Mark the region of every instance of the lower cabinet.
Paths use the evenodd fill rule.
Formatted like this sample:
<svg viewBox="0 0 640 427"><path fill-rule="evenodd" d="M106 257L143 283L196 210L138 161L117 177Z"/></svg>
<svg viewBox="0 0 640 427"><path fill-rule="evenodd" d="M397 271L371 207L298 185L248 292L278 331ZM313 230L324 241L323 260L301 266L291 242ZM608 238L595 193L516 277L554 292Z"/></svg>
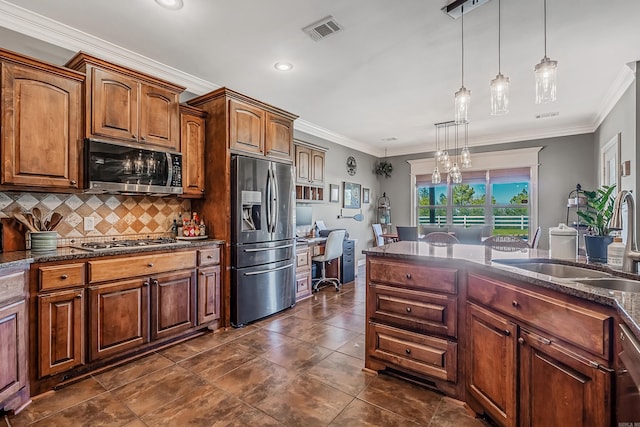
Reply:
<svg viewBox="0 0 640 427"><path fill-rule="evenodd" d="M151 339L157 339L174 335L195 326L195 288L196 282L194 269L175 273L160 275L151 279Z"/></svg>
<svg viewBox="0 0 640 427"><path fill-rule="evenodd" d="M84 332L84 301L83 297L84 289L80 288L45 294L37 296L38 314L38 345L39 349L38 356L39 378L65 371L84 363L83 356Z"/></svg>
<svg viewBox="0 0 640 427"><path fill-rule="evenodd" d="M295 285L296 301L299 301L312 295L311 248L306 244L299 244L296 248L296 278Z"/></svg>
<svg viewBox="0 0 640 427"><path fill-rule="evenodd" d="M216 266L203 268L198 269L197 285L198 287L197 296L198 304L197 311L198 315L197 324L199 325L221 319L221 270L219 265Z"/></svg>
<svg viewBox="0 0 640 427"><path fill-rule="evenodd" d="M126 280L88 287L90 305L89 309L90 341L90 348L89 352L91 361L96 360L135 348L149 341L148 311L149 307L149 278L142 279Z"/></svg>
<svg viewBox="0 0 640 427"><path fill-rule="evenodd" d="M25 360L26 354L27 333L26 320L26 305L24 300L5 306L0 308L0 411L3 409L10 409L4 407L3 403L12 397L27 385L27 372Z"/></svg>

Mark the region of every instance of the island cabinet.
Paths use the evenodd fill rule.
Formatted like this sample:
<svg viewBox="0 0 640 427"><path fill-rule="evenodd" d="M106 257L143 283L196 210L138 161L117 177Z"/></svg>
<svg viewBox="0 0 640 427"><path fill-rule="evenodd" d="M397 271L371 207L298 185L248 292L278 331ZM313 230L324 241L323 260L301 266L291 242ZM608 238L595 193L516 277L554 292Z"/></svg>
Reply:
<svg viewBox="0 0 640 427"><path fill-rule="evenodd" d="M29 397L27 353L28 349L26 289L26 279L25 268L8 268L0 273L0 411L17 412L30 402Z"/></svg>
<svg viewBox="0 0 640 427"><path fill-rule="evenodd" d="M2 117L0 123L0 132L1 144L0 155L2 162L1 184L4 189L36 189L40 191L71 191L79 188L80 152L80 145L82 141L82 89L85 76L80 73L48 64L0 49Z"/></svg>
<svg viewBox="0 0 640 427"><path fill-rule="evenodd" d="M376 372L387 368L400 371L425 380L453 397L462 398L463 391L458 357L459 345L458 337L459 327L458 308L460 283L458 270L438 263L423 264L380 257L369 256L367 258L367 302L366 306L367 326L365 367Z"/></svg>
<svg viewBox="0 0 640 427"><path fill-rule="evenodd" d="M531 287L517 282L470 271L468 279L467 326L467 378L468 402L475 411L485 413L501 426L609 426L612 418L612 333L614 314L605 307L562 294Z"/></svg>
<svg viewBox="0 0 640 427"><path fill-rule="evenodd" d="M181 197L194 198L200 198L204 197L205 187L205 124L206 112L186 105L181 105L180 110L181 134L180 143L182 155L182 173L183 193Z"/></svg>
<svg viewBox="0 0 640 427"><path fill-rule="evenodd" d="M180 151L180 134L179 95L185 88L133 70L119 66L84 53L80 52L69 61L66 66L84 73L86 77L85 94L85 124L87 137L106 138L130 142L149 144L176 151Z"/></svg>

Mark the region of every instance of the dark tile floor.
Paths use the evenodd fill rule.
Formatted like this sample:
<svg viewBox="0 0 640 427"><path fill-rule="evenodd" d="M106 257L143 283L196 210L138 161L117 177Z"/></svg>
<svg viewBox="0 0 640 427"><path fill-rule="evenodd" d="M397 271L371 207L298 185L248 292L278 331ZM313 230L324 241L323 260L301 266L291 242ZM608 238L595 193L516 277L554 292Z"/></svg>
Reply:
<svg viewBox="0 0 640 427"><path fill-rule="evenodd" d="M481 421L470 417L461 403L411 383L385 375L375 376L363 372L365 348L365 290L364 269L360 268L358 279L338 292L329 286L291 309L246 327L201 336L56 391L39 396L20 414L0 420L0 426L157 426L386 426L485 426Z"/></svg>

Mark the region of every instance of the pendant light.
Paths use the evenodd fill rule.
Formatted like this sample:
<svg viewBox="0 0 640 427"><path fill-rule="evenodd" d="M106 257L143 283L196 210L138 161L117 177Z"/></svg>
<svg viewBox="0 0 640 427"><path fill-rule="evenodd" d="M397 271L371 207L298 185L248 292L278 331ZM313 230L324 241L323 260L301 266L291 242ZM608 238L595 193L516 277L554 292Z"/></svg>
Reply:
<svg viewBox="0 0 640 427"><path fill-rule="evenodd" d="M492 80L490 85L491 101L491 115L503 115L508 113L509 95L509 78L504 76L501 72L501 0L498 0L498 73L495 79Z"/></svg>
<svg viewBox="0 0 640 427"><path fill-rule="evenodd" d="M461 42L462 50L462 65L461 70L462 84L460 89L455 93L454 100L454 122L457 124L462 124L468 122L468 110L472 92L464 87L464 6L462 4L461 9L462 44Z"/></svg>
<svg viewBox="0 0 640 427"><path fill-rule="evenodd" d="M449 174L451 180L454 184L458 184L462 182L462 176L457 161L458 155L457 150L458 152L458 124L455 124L455 140L454 159L453 164L450 169Z"/></svg>
<svg viewBox="0 0 640 427"><path fill-rule="evenodd" d="M445 125L445 149L441 158L441 162L443 167L443 171L447 173L450 171L452 165L450 155L449 157L448 148L448 133L449 135L448 127L449 126Z"/></svg>
<svg viewBox="0 0 640 427"><path fill-rule="evenodd" d="M436 151L434 155L435 165L431 178L432 184L439 184L441 181L441 175L439 171L438 164L440 162L443 152L440 150L439 135L440 126L437 124L435 125L436 131Z"/></svg>
<svg viewBox="0 0 640 427"><path fill-rule="evenodd" d="M465 126L465 140L464 147L461 152L461 164L462 168L469 168L472 166L471 161L471 156L470 152L468 148L468 123L466 123Z"/></svg>
<svg viewBox="0 0 640 427"><path fill-rule="evenodd" d="M535 86L536 90L535 103L540 104L554 102L556 99L557 61L551 60L547 57L547 22L546 0L544 0L544 56L540 63L537 64L534 69L535 77Z"/></svg>

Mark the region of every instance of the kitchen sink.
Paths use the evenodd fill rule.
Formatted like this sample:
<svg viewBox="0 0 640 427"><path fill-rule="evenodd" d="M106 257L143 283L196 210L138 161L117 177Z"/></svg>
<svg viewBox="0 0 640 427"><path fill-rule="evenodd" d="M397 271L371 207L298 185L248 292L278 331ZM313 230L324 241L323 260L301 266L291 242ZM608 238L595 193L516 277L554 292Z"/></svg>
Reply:
<svg viewBox="0 0 640 427"><path fill-rule="evenodd" d="M580 279L574 281L579 283L602 288L626 292L640 292L640 281L630 280L622 278L610 277L606 277L604 278Z"/></svg>
<svg viewBox="0 0 640 427"><path fill-rule="evenodd" d="M566 279L569 278L606 278L612 276L608 273L586 268L550 262L536 262L517 260L493 260L494 262L512 266L521 269L542 274L548 275L553 277Z"/></svg>

